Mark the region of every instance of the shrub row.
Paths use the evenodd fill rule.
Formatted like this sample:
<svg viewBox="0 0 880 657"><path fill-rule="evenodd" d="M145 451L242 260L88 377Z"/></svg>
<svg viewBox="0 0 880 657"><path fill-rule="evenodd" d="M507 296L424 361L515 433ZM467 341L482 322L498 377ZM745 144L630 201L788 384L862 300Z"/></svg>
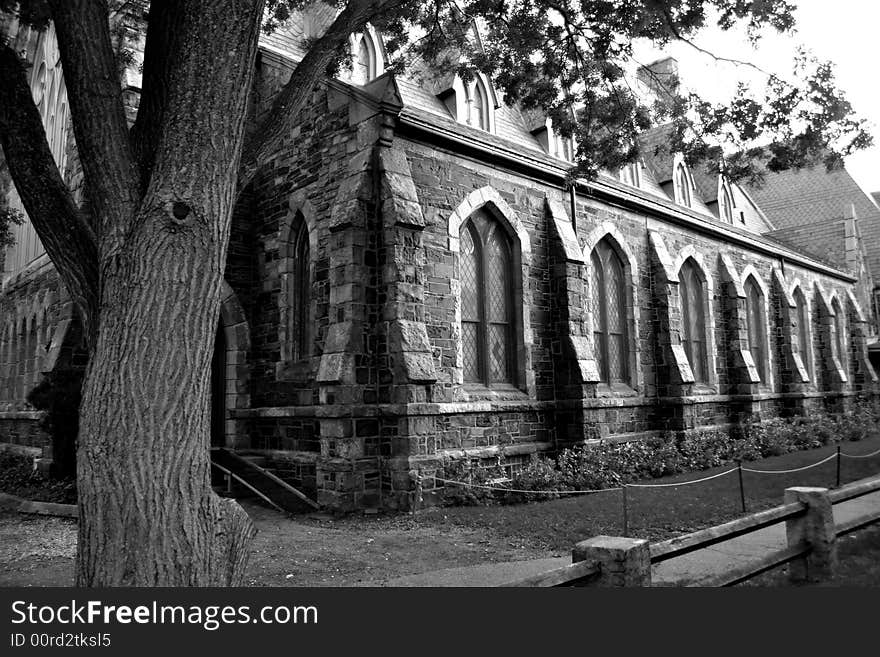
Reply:
<svg viewBox="0 0 880 657"><path fill-rule="evenodd" d="M628 442L605 442L588 446L579 445L564 450L554 457L539 456L515 472L508 481L495 487L524 491L535 491L535 494L498 491L450 485L446 490L445 503L453 505L485 503L495 501L514 503L526 500L559 497L551 491L593 490L616 487L625 483L707 469L740 461L749 461L846 441L860 440L880 429L880 415L869 406L860 406L846 415L788 419L778 418L748 425L732 433L725 430L706 429L678 435L671 433L652 439ZM481 486L505 474L500 466L485 468L474 463L458 461L445 465L445 478Z"/></svg>
<svg viewBox="0 0 880 657"><path fill-rule="evenodd" d="M0 451L0 492L18 496L24 499L62 503L76 503L76 487L74 478L52 478L44 476L34 468L33 458L4 451Z"/></svg>

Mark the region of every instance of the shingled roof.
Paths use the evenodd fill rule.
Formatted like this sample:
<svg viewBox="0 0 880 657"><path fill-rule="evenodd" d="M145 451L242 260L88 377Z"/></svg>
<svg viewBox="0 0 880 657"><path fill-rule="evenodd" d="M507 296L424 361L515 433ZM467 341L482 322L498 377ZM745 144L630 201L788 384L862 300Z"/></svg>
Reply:
<svg viewBox="0 0 880 657"><path fill-rule="evenodd" d="M825 223L832 224L850 216L854 206L869 268L874 276L880 278L880 209L843 168L828 172L822 165L811 168L773 173L768 173L764 186L749 188L749 192L777 230L791 229ZM816 246L808 250L814 252L823 250L821 240L825 239L820 232L816 232Z"/></svg>

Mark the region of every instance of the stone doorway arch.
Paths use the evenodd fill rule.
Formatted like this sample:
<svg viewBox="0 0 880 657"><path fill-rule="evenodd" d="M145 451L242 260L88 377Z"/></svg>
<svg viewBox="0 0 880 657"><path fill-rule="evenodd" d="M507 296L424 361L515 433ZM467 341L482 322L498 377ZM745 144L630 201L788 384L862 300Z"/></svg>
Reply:
<svg viewBox="0 0 880 657"><path fill-rule="evenodd" d="M243 422L235 417L234 411L250 407L249 383L250 369L248 359L250 347L250 332L244 309L231 286L224 279L222 283L220 313L211 368L211 447L243 448L249 446L249 437Z"/></svg>

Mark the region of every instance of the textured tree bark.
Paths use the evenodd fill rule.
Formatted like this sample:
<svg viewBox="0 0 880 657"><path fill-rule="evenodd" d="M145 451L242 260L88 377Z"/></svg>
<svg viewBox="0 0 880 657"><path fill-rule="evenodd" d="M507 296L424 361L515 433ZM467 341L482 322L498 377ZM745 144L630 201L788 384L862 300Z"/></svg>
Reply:
<svg viewBox="0 0 880 657"><path fill-rule="evenodd" d="M155 0L148 28L142 108L133 131L128 132L112 55L106 0L50 0L63 61L73 123L89 201L88 217L75 207L52 161L36 111L15 109L29 104L29 90L13 53L0 52L0 80L16 83L0 92L0 134L9 167L31 219L65 283L78 297L88 332L90 357L83 387L77 463L80 515L76 581L79 586L234 585L241 581L254 528L235 502L223 501L210 490L209 399L210 364L232 209L237 193L247 95L251 86L263 0ZM289 131L291 119L352 29L360 29L376 10L399 6L402 0L355 0L297 70L263 128L264 138L248 150L245 178L254 173L258 161Z"/></svg>
<svg viewBox="0 0 880 657"><path fill-rule="evenodd" d="M93 205L98 215L100 291L97 325L84 384L78 454L78 489L80 508L77 584L83 586L179 586L234 585L240 583L254 530L249 518L236 503L219 499L210 488L209 439L209 368L219 308L220 290L240 156L247 95L251 83L262 0L193 0L175 5L179 37L169 49L156 112L161 119L149 132L155 143L140 174L128 143L119 146L117 181L93 185L84 166L90 193L108 197ZM67 51L71 57L91 46L88 40L70 41ZM106 148L97 132L82 138L94 140L95 158ZM72 83L90 97L88 72L83 69L83 84ZM128 217L129 200L136 199L136 210ZM58 30L60 41L73 31ZM71 102L75 122L77 103ZM64 21L63 9L55 18Z"/></svg>

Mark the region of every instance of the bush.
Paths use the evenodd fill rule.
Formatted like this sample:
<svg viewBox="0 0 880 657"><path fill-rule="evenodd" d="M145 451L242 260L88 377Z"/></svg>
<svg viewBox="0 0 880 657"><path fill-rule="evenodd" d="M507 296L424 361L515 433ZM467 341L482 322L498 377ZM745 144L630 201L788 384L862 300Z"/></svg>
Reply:
<svg viewBox="0 0 880 657"><path fill-rule="evenodd" d="M633 481L713 468L741 460L750 461L850 440L859 440L878 429L880 414L873 406L859 405L848 414L838 417L818 416L810 418L776 418L748 425L733 435L728 431L713 429L691 431L678 437L671 433L645 441L601 443L592 446L579 445L563 450L555 457L538 457L514 473L509 484L500 486L533 493L507 493L451 486L447 488L445 499L448 504L471 504L492 501L518 502L559 497L557 492L596 490L615 487ZM489 470L458 462L446 465L446 478L482 483L504 472L499 466Z"/></svg>
<svg viewBox="0 0 880 657"><path fill-rule="evenodd" d="M62 503L76 503L76 493L75 480L71 478L61 479L47 478L34 468L34 463L32 458L5 451L1 451L0 456L0 491L26 499Z"/></svg>

